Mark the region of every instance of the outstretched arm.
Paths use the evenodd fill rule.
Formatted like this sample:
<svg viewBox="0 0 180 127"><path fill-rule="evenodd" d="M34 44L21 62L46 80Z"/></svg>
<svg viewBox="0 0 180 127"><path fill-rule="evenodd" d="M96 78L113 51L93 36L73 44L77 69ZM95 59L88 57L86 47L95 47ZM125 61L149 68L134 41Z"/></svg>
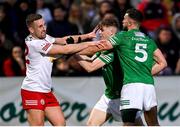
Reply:
<svg viewBox="0 0 180 127"><path fill-rule="evenodd" d="M50 55L65 54L72 54L80 51L92 45L96 45L99 43L95 42L88 42L84 43L74 44L63 45L59 45L53 44L51 48L48 52L47 54Z"/></svg>
<svg viewBox="0 0 180 127"><path fill-rule="evenodd" d="M156 49L154 52L154 58L156 62L153 66L152 69L151 73L153 74L151 75L156 75L157 74L164 69L167 65L167 63L162 53L159 49Z"/></svg>
<svg viewBox="0 0 180 127"><path fill-rule="evenodd" d="M79 63L88 73L89 71L89 73L99 69L100 68L102 68L105 64L105 63L101 61L101 60L97 58L98 59L96 59L93 61L92 62L84 60L79 60L78 64ZM80 54L79 57L82 57Z"/></svg>
<svg viewBox="0 0 180 127"><path fill-rule="evenodd" d="M96 53L96 52L112 49L113 48L112 44L107 40L103 40L99 41L99 44L97 45L89 46L88 48L84 49L81 51L76 54L83 55L92 55Z"/></svg>
<svg viewBox="0 0 180 127"><path fill-rule="evenodd" d="M91 39L96 37L95 30L94 30L91 32L86 34L78 35L67 36L60 38L56 38L55 42L56 44L60 44L63 45L68 43L66 42L68 38L72 37L71 38L75 41L73 42L76 43L79 41L80 38L80 40Z"/></svg>
<svg viewBox="0 0 180 127"><path fill-rule="evenodd" d="M82 55L90 55L91 56L95 54L96 52L101 51L103 50L98 46L96 45L92 45L94 46L90 46L84 49L77 53L77 54Z"/></svg>

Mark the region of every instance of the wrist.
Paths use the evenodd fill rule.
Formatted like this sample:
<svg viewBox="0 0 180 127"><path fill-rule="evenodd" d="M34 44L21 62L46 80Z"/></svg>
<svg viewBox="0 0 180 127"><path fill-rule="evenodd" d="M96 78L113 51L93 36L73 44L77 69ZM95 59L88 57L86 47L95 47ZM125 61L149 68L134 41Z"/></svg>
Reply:
<svg viewBox="0 0 180 127"><path fill-rule="evenodd" d="M87 39L91 39L92 37L91 33L87 33L86 36Z"/></svg>

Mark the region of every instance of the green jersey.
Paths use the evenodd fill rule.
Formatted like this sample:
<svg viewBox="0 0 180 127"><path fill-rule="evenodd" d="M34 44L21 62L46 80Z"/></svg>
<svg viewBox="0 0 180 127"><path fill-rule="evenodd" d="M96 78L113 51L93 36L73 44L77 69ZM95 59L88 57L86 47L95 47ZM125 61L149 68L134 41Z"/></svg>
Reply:
<svg viewBox="0 0 180 127"><path fill-rule="evenodd" d="M102 74L105 82L106 88L105 93L106 97L110 98L111 99L121 98L120 97L120 93L122 86L122 79L121 68L118 66L121 65L117 63L120 62L116 60L119 60L115 57L118 56L112 51L102 51L104 52L100 52L96 53L97 58L101 60L101 61L105 63L105 65L102 69Z"/></svg>
<svg viewBox="0 0 180 127"><path fill-rule="evenodd" d="M125 31L117 33L115 36L109 38L109 40L113 46L118 54L118 58L122 68L123 78L123 85L126 84L133 83L137 83L154 84L154 81L151 72L154 61L153 57L153 53L157 48L157 47L154 41L147 36L143 34L143 33L136 29L132 29L134 30Z"/></svg>

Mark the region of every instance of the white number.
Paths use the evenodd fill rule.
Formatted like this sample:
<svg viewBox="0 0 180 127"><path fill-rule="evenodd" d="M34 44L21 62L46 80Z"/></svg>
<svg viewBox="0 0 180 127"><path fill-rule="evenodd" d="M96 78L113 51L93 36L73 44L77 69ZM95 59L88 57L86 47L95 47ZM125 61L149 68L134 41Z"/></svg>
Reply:
<svg viewBox="0 0 180 127"><path fill-rule="evenodd" d="M135 56L135 60L139 61L140 62L145 62L147 59L148 55L146 51L144 49L148 48L147 47L147 44L141 44L137 43L135 47L135 53L140 53L144 56L141 57Z"/></svg>

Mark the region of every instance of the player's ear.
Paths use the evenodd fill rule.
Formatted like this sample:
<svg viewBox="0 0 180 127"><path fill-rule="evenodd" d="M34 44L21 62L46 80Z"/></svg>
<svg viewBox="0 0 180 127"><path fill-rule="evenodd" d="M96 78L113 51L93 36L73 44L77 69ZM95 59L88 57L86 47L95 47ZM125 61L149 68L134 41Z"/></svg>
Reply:
<svg viewBox="0 0 180 127"><path fill-rule="evenodd" d="M30 33L34 33L34 29L30 26L29 28L28 26L28 29Z"/></svg>
<svg viewBox="0 0 180 127"><path fill-rule="evenodd" d="M132 23L130 22L128 22L129 27Z"/></svg>

